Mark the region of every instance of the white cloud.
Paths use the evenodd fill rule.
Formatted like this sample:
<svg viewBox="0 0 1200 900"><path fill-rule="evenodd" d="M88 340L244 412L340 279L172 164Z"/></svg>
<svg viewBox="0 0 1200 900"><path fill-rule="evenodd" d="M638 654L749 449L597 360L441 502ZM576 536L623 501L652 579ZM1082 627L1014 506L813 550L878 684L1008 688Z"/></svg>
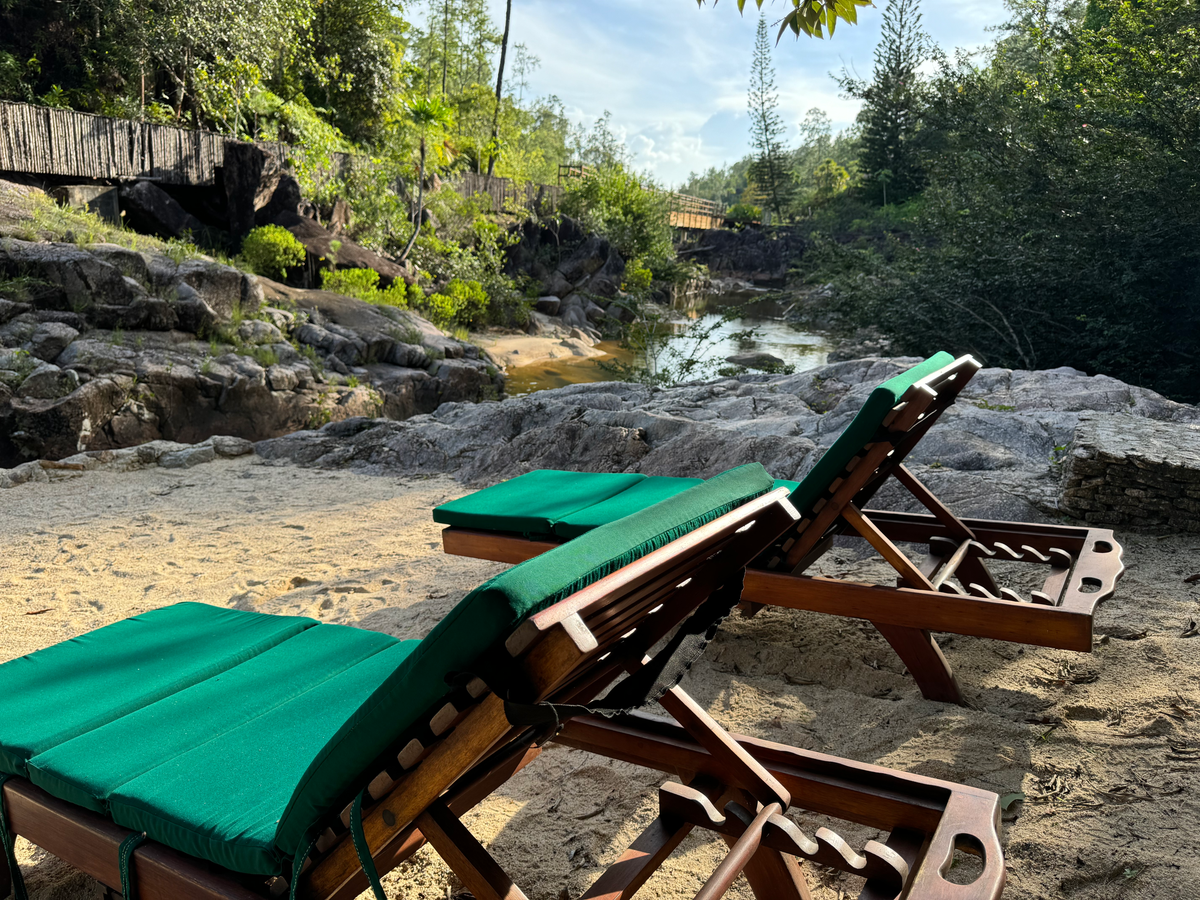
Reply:
<svg viewBox="0 0 1200 900"><path fill-rule="evenodd" d="M590 124L606 110L612 111L614 132L625 137L639 168L648 168L660 181L679 184L689 172L732 161L747 152L746 92L756 26L751 3L740 17L732 0L698 9L694 0L513 0L512 43L523 42L541 59L541 68L530 76L530 92L558 95L574 121ZM859 26L841 26L830 41L784 38L774 51L780 112L789 126L791 138L808 108L825 109L837 129L853 123L858 102L841 98L829 73L848 68L864 77L870 75L874 47L878 39L883 0L878 7L860 9ZM984 29L1007 19L1003 0L925 0L924 26L944 49L979 46L991 38ZM769 21L783 11L786 0L764 3ZM489 0L497 22L503 22L504 0Z"/></svg>

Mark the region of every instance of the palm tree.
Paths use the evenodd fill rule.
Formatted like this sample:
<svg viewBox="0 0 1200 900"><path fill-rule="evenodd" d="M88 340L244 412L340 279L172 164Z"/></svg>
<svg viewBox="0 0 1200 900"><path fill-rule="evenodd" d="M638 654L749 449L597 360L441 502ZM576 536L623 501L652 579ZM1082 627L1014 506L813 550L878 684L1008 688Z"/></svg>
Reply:
<svg viewBox="0 0 1200 900"><path fill-rule="evenodd" d="M399 258L401 264L405 261L414 244L422 225L424 196L424 182L427 154L427 140L431 132L444 132L452 126L452 109L439 97L418 97L405 102L405 116L420 132L418 184L418 192L414 231Z"/></svg>

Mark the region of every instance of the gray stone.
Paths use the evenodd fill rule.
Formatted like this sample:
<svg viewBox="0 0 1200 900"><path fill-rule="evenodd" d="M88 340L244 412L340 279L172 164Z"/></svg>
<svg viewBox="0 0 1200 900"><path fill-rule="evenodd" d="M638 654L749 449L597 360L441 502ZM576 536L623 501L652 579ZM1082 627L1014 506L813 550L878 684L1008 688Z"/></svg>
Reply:
<svg viewBox="0 0 1200 900"><path fill-rule="evenodd" d="M208 440L218 456L229 458L233 458L247 455L253 452L253 442L239 437L224 435L215 435Z"/></svg>
<svg viewBox="0 0 1200 900"><path fill-rule="evenodd" d="M542 294L559 298L567 296L573 289L571 282L566 279L561 271L556 269L545 280L542 285Z"/></svg>
<svg viewBox="0 0 1200 900"><path fill-rule="evenodd" d="M0 326L19 315L28 312L30 308L29 304L15 302L0 297Z"/></svg>
<svg viewBox="0 0 1200 900"><path fill-rule="evenodd" d="M189 468L202 463L210 462L216 458L217 453L212 443L203 443L185 449L164 453L157 460L159 466L170 469Z"/></svg>
<svg viewBox="0 0 1200 900"><path fill-rule="evenodd" d="M561 304L560 298L552 295L539 297L535 305L537 311L547 315L557 315Z"/></svg>
<svg viewBox="0 0 1200 900"><path fill-rule="evenodd" d="M223 322L232 321L234 310L240 308L243 313L250 314L256 312L263 299L262 288L256 277L210 260L192 259L179 264L176 276L179 280L193 288L197 293L214 311Z"/></svg>
<svg viewBox="0 0 1200 900"><path fill-rule="evenodd" d="M75 371L62 369L49 363L44 363L36 369L21 383L16 392L19 396L44 400L56 400L73 392L80 384L79 376Z"/></svg>
<svg viewBox="0 0 1200 900"><path fill-rule="evenodd" d="M291 367L277 364L267 368L267 378L268 384L273 391L291 391L297 389L300 380L295 370Z"/></svg>
<svg viewBox="0 0 1200 900"><path fill-rule="evenodd" d="M769 368L782 365L785 360L766 352L748 352L729 356L725 358L727 362L748 368Z"/></svg>
<svg viewBox="0 0 1200 900"><path fill-rule="evenodd" d="M252 345L280 343L284 341L284 336L276 326L268 322L250 319L240 322L236 332L239 339L245 343Z"/></svg>
<svg viewBox="0 0 1200 900"><path fill-rule="evenodd" d="M136 181L120 188L120 201L126 223L139 232L156 235L163 238L180 238L186 235L199 235L205 231L205 226L158 186L148 181Z"/></svg>
<svg viewBox="0 0 1200 900"><path fill-rule="evenodd" d="M585 314L588 319L593 322L601 322L607 318L607 314L604 308L589 300L585 309Z"/></svg>
<svg viewBox="0 0 1200 900"><path fill-rule="evenodd" d="M259 309L259 313L267 318L281 333L285 334L290 333L296 322L296 317L294 313L268 306L264 306Z"/></svg>

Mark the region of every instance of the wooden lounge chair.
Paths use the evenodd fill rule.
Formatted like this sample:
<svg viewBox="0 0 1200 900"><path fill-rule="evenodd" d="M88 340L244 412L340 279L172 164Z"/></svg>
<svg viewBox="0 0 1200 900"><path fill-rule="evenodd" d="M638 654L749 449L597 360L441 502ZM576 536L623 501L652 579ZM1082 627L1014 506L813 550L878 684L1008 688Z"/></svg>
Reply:
<svg viewBox="0 0 1200 900"><path fill-rule="evenodd" d="M792 487L791 500L804 518L770 551L754 562L746 582L745 600L750 613L765 604L868 619L896 650L926 698L962 704L961 689L930 631L942 631L1084 652L1091 650L1093 616L1099 602L1111 596L1122 571L1122 549L1107 529L958 518L902 462L953 401L981 365L971 357L940 353L877 387L858 414L801 483L778 482ZM535 471L445 504L434 511L434 521L450 526L443 531L444 552L514 564L688 487L694 479L648 478L642 475ZM872 585L804 574L832 545L838 535L863 538L897 571L896 585ZM987 564L991 560L1045 566L1047 573L1042 587L1026 596L998 584ZM890 476L896 478L930 513L926 515L871 510L865 507ZM927 551L920 562L914 562L897 543L925 544Z"/></svg>
<svg viewBox="0 0 1200 900"><path fill-rule="evenodd" d="M676 685L677 676L739 597L746 565L799 518L761 466L747 466L504 573L472 592L420 643L294 618L182 604L148 613L0 666L0 830L10 868L0 870L0 894L24 895L11 848L16 833L89 874L128 900L270 900L348 900L369 886L384 900L379 877L429 841L478 900L525 896L459 820L463 814L538 755L549 738L680 776L660 789L660 815L583 896L629 898L694 827L716 831L732 848L697 897L718 898L742 871L759 899L809 897L797 858L833 866L864 878L863 899L995 900L1005 881L996 794L728 734ZM889 832L856 851L828 828L806 836L784 813L795 805ZM982 856L982 871L968 887L945 880L956 847ZM658 696L670 719L619 711L631 698ZM666 652L646 657L666 637Z"/></svg>

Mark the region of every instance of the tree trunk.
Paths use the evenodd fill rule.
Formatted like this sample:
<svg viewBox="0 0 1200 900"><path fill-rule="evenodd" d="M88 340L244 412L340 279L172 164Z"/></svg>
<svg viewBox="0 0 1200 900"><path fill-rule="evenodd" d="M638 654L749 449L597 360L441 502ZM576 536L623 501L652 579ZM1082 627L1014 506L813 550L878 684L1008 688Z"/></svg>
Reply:
<svg viewBox="0 0 1200 900"><path fill-rule="evenodd" d="M414 230L398 261L403 264L414 245L422 225L423 213L423 191L426 156L426 141L423 133L420 142L420 154L417 207Z"/></svg>
<svg viewBox="0 0 1200 900"><path fill-rule="evenodd" d="M492 126L491 138L493 149L489 156L488 177L492 176L496 159L495 144L498 137L498 123L502 99L502 90L507 48L509 40L511 20L512 0L506 0L506 10L505 25L502 39L501 52L498 69L495 97L496 101Z"/></svg>

